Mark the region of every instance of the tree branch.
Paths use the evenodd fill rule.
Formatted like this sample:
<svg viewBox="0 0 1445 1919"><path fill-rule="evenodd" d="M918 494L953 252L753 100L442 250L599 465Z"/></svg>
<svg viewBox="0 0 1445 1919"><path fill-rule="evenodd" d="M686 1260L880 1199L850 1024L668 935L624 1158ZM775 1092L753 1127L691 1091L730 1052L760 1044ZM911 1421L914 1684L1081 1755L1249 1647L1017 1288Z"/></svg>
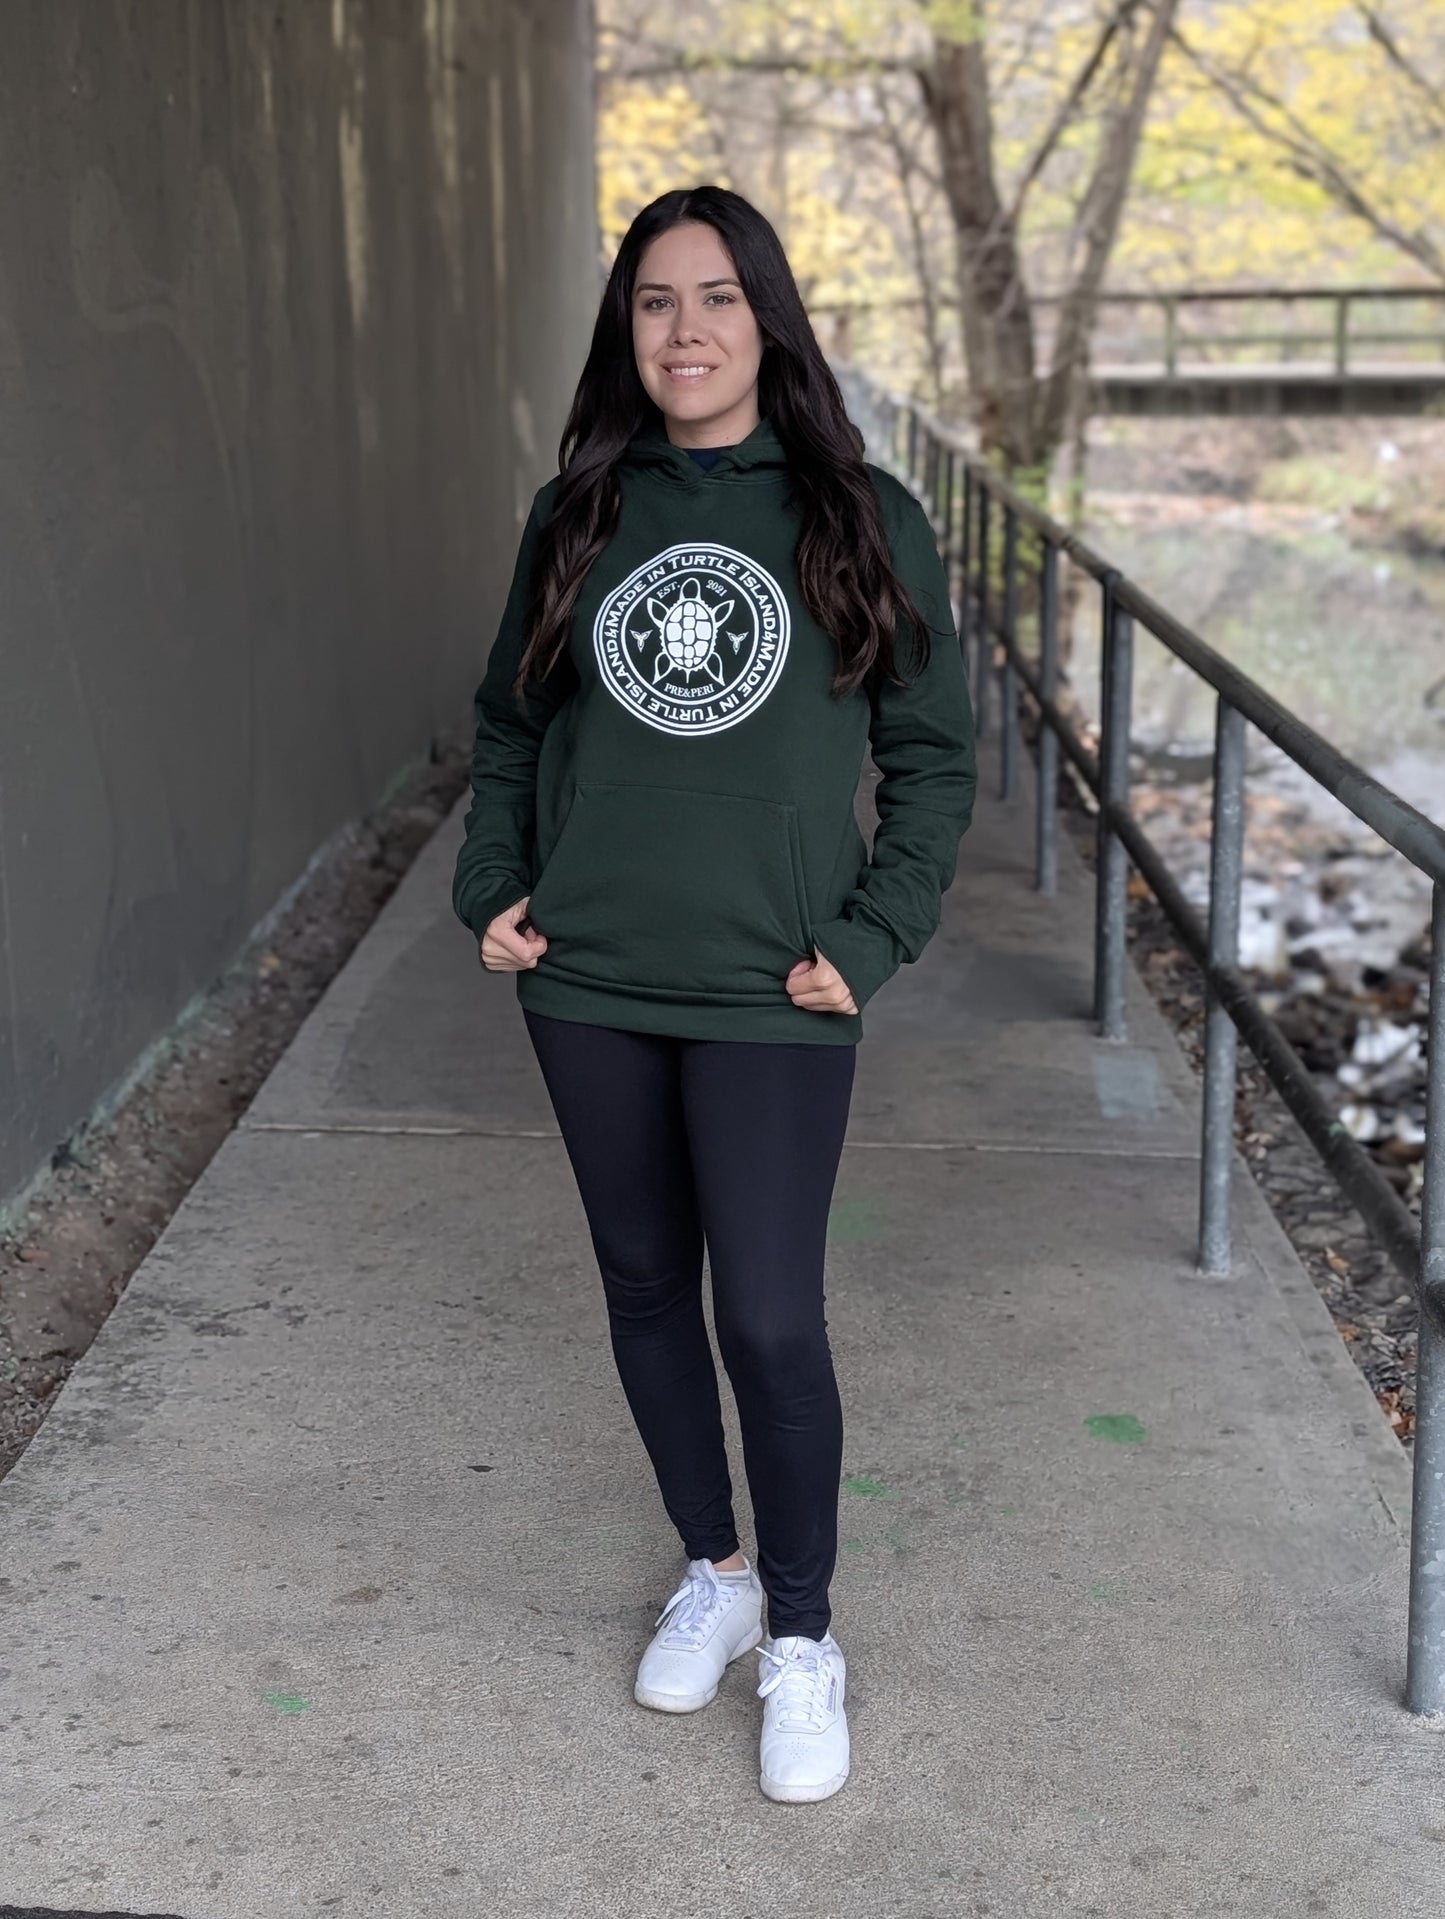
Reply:
<svg viewBox="0 0 1445 1919"><path fill-rule="evenodd" d="M1177 30L1171 30L1171 39L1204 77L1223 92L1237 111L1260 135L1287 155L1294 172L1314 183L1345 209L1441 279L1445 279L1445 258L1424 233L1410 234L1371 203L1362 188L1345 174L1337 161L1277 97L1256 82L1223 69L1187 43ZM1272 125L1255 105L1257 101L1279 115L1286 126Z"/></svg>
<svg viewBox="0 0 1445 1919"><path fill-rule="evenodd" d="M1120 0L1104 26L1098 41L1061 103L1037 151L1026 167L1016 188L1008 216L1017 229L1026 195L1041 173L1070 123L1077 113L1097 73L1120 26L1137 8L1140 0Z"/></svg>
<svg viewBox="0 0 1445 1919"><path fill-rule="evenodd" d="M934 386L933 406L940 409L944 396L944 352L938 320L938 304L922 215L915 203L911 181L915 172L914 157L891 114L888 102L880 95L880 109L883 114L887 138L897 166L917 274L922 296L925 339Z"/></svg>
<svg viewBox="0 0 1445 1919"><path fill-rule="evenodd" d="M1115 240L1154 83L1179 0L1155 0L1148 34L1132 72L1124 101L1106 132L1084 200L1084 260L1061 306L1051 367L1041 394L1039 436L1044 445L1056 446L1069 417L1074 385L1086 367L1097 297Z"/></svg>
<svg viewBox="0 0 1445 1919"><path fill-rule="evenodd" d="M1445 129L1445 96L1408 57L1374 7L1358 0L1358 7L1370 34L1391 62L1422 94L1438 127Z"/></svg>
<svg viewBox="0 0 1445 1919"><path fill-rule="evenodd" d="M606 80L631 80L672 77L709 71L744 71L776 75L795 74L827 79L882 70L916 74L920 66L917 57L860 55L855 57L802 56L765 54L742 55L723 49L700 49L622 35L618 29L603 27L601 31L619 40L625 46L647 45L656 55L637 64L598 64L599 77Z"/></svg>

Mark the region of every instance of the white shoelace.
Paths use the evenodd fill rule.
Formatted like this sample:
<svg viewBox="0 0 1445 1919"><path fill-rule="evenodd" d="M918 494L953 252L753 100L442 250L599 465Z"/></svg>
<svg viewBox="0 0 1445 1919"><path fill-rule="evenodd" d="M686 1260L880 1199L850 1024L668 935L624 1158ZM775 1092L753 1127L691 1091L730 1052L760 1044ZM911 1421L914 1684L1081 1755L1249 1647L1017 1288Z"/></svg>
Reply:
<svg viewBox="0 0 1445 1919"><path fill-rule="evenodd" d="M779 1652L765 1646L759 1648L763 1660L773 1664L757 1688L757 1695L762 1698L781 1688L773 1722L782 1730L818 1732L824 1730L828 1721L827 1701L829 1675L823 1642L800 1636L791 1647Z"/></svg>
<svg viewBox="0 0 1445 1919"><path fill-rule="evenodd" d="M676 1590L664 1605L655 1622L659 1627L673 1608L677 1609L662 1642L671 1646L694 1646L704 1638L714 1618L725 1602L725 1595L715 1576L689 1568Z"/></svg>

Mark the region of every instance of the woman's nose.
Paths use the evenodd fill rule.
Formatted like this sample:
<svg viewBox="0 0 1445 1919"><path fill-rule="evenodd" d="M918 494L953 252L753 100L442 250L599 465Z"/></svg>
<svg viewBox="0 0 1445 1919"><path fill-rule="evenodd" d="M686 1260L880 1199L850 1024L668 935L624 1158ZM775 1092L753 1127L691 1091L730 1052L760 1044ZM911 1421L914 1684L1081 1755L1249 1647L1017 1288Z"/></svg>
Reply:
<svg viewBox="0 0 1445 1919"><path fill-rule="evenodd" d="M674 341L697 340L703 337L704 329L698 321L680 312L671 333L671 337Z"/></svg>

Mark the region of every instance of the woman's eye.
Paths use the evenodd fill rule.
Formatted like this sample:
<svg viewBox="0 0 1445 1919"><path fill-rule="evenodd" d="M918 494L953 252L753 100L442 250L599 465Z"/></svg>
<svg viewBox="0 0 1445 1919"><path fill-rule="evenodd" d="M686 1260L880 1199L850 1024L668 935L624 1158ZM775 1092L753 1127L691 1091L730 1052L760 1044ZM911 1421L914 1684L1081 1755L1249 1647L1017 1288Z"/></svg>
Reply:
<svg viewBox="0 0 1445 1919"><path fill-rule="evenodd" d="M642 303L645 311L653 311L658 307L668 303L665 296L655 295L647 298ZM734 304L734 297L721 291L708 296L709 300L716 299L726 304Z"/></svg>

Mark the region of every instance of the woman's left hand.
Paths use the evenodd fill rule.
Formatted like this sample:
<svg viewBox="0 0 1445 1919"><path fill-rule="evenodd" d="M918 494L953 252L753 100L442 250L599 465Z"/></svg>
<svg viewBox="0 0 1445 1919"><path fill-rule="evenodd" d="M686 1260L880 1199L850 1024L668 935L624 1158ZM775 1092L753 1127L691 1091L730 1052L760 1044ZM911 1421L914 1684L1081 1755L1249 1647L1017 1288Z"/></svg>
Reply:
<svg viewBox="0 0 1445 1919"><path fill-rule="evenodd" d="M846 981L815 945L815 961L799 960L785 978L785 984L794 1004L809 1010L855 1014L858 1010Z"/></svg>

